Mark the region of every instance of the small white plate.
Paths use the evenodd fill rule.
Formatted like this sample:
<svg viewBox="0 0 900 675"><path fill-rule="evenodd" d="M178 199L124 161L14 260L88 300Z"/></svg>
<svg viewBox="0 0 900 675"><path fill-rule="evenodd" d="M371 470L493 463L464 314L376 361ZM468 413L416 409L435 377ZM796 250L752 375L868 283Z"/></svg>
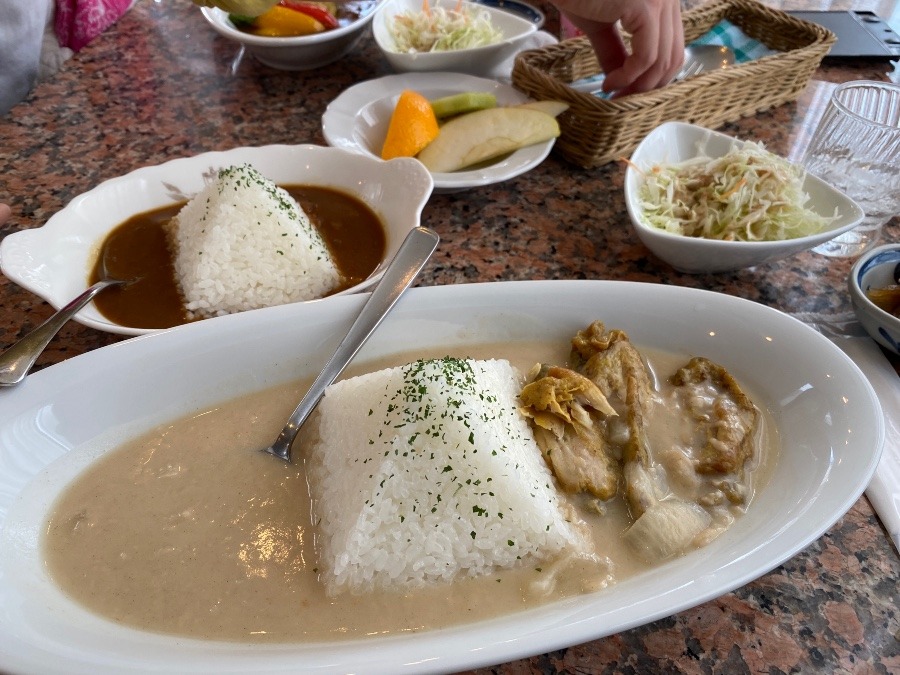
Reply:
<svg viewBox="0 0 900 675"><path fill-rule="evenodd" d="M58 310L86 290L89 275L105 238L113 229L134 215L187 200L204 187L206 179L222 167L249 163L266 177L280 185L317 185L338 189L366 203L382 221L385 233L385 257L368 279L335 295L354 293L369 287L377 281L409 231L420 224L421 211L432 191L431 176L420 162L405 158L388 161L370 158L361 161L357 155L327 147L312 145L268 145L205 153L135 170L123 176L107 180L73 200L41 227L10 234L0 242L0 269L7 278L39 296ZM111 322L90 303L74 317L78 323L103 331L127 335L141 335L159 330L124 326Z"/></svg>
<svg viewBox="0 0 900 675"><path fill-rule="evenodd" d="M397 99L403 90L410 89L418 92L430 100L453 94L473 91L494 93L499 105L515 105L532 100L512 87L495 81L464 74L435 72L399 74L362 82L347 89L331 102L323 115L323 133L329 145L361 154L378 158ZM523 148L486 166L452 173L432 173L435 191L450 192L503 182L526 172L538 165L549 155L555 140L555 139Z"/></svg>
<svg viewBox="0 0 900 675"><path fill-rule="evenodd" d="M92 614L64 594L50 578L41 556L41 530L55 499L77 473L111 447L155 426L235 397L317 372L366 298L360 295L339 297L330 302L291 304L204 321L92 351L31 375L19 388L0 390L0 664L14 673L319 673L450 673L509 661L589 641L677 613L740 587L784 562L817 539L856 502L873 475L884 439L884 420L874 391L860 370L830 340L785 314L751 301L712 292L659 284L600 281L535 281L412 288L359 353L358 363L409 351L494 344L502 358L502 343L543 340L559 345L596 318L627 332L636 345L684 355L704 355L726 367L773 417L782 443L776 466L745 515L707 546L605 589L489 620L437 630L310 644L249 644L194 640L139 631Z"/></svg>

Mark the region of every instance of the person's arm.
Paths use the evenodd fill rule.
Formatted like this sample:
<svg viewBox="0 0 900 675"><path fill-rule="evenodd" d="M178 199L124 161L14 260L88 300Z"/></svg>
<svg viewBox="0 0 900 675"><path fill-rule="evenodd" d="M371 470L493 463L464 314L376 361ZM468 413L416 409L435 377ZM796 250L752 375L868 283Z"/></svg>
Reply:
<svg viewBox="0 0 900 675"><path fill-rule="evenodd" d="M0 202L0 226L6 223L11 216L11 208L6 204Z"/></svg>
<svg viewBox="0 0 900 675"><path fill-rule="evenodd" d="M565 14L588 38L606 75L603 85L604 91L615 92L618 96L651 90L665 85L675 76L682 64L684 56L684 39L681 15L680 0L552 0L559 10ZM631 36L631 53L626 49L616 22Z"/></svg>

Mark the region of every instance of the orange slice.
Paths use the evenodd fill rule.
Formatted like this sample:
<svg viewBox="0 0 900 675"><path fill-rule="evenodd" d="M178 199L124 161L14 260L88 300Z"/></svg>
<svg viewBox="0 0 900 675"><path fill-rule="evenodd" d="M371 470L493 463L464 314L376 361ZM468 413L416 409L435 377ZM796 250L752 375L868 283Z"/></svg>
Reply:
<svg viewBox="0 0 900 675"><path fill-rule="evenodd" d="M430 102L423 96L415 91L403 90L399 97L391 118L381 154L382 158L386 160L398 157L414 157L439 135L438 123Z"/></svg>

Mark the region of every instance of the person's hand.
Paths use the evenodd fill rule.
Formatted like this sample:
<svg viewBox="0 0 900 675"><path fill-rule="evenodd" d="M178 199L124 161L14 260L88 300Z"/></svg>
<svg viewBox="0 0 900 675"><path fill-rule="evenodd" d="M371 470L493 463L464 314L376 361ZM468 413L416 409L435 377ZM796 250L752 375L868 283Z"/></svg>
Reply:
<svg viewBox="0 0 900 675"><path fill-rule="evenodd" d="M646 91L665 85L675 76L682 64L684 56L684 39L679 0L552 0L555 4L589 40L605 74L603 91L615 92L617 96ZM631 54L626 49L616 22L631 36Z"/></svg>
<svg viewBox="0 0 900 675"><path fill-rule="evenodd" d="M0 227L7 222L11 216L11 209L8 205L4 203L0 203Z"/></svg>

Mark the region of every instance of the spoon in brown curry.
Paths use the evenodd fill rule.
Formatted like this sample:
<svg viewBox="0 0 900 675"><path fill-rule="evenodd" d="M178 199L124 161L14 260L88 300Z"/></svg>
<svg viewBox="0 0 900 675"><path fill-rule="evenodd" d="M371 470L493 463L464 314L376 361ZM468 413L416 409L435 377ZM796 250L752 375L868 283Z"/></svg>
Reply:
<svg viewBox="0 0 900 675"><path fill-rule="evenodd" d="M84 292L62 308L31 332L16 342L0 355L0 387L8 387L17 385L23 381L40 355L60 329L67 322L99 293L110 286L127 284L126 281L110 278L104 278L91 286Z"/></svg>
<svg viewBox="0 0 900 675"><path fill-rule="evenodd" d="M440 237L427 228L417 227L409 233L337 348L309 389L272 445L262 450L286 461L291 462L291 446L302 425L318 404L326 388L335 381L417 276L436 248Z"/></svg>

